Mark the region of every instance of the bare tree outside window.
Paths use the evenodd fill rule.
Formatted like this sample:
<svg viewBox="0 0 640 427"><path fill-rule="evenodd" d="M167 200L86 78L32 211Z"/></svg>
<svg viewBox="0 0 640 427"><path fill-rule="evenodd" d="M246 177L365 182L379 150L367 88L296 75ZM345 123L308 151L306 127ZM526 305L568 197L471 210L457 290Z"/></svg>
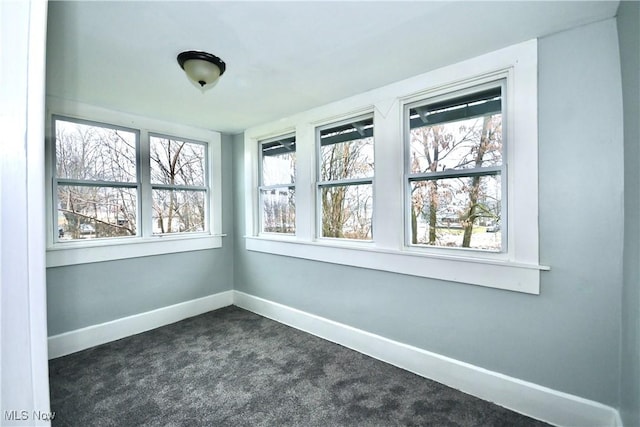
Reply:
<svg viewBox="0 0 640 427"><path fill-rule="evenodd" d="M69 240L131 236L136 235L137 219L137 176L136 157L137 133L133 131L59 119L54 119L56 143L55 148L56 189L58 218L56 235L59 240Z"/></svg>
<svg viewBox="0 0 640 427"><path fill-rule="evenodd" d="M161 136L150 135L150 144L151 178L153 207L153 230L154 234L197 232L205 231L206 217L206 146L202 143L183 141Z"/></svg>
<svg viewBox="0 0 640 427"><path fill-rule="evenodd" d="M53 115L52 119L55 138L53 149L53 205L58 217L54 221L53 244L77 240L134 237L149 237L154 234L209 232L210 206L208 143L169 137L119 126Z"/></svg>
<svg viewBox="0 0 640 427"><path fill-rule="evenodd" d="M372 228L374 156L373 118L365 118L343 125L321 129L319 133L320 156L319 183L321 210L321 237L342 238L364 240L370 240L374 237Z"/></svg>
<svg viewBox="0 0 640 427"><path fill-rule="evenodd" d="M451 100L410 108L409 179L411 199L410 219L411 243L421 245L468 248L496 251L502 250L502 182L501 177L503 165L502 101L501 86Z"/></svg>

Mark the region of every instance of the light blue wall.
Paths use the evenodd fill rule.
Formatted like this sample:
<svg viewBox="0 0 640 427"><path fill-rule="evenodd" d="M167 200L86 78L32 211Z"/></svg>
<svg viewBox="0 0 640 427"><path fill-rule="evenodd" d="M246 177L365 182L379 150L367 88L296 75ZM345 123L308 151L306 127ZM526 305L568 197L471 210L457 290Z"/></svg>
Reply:
<svg viewBox="0 0 640 427"><path fill-rule="evenodd" d="M621 289L622 280L623 164L620 75L616 23L613 19L543 38L539 44L539 107L540 253L541 263L552 266L552 271L542 273L541 295L535 296L506 291L252 252L244 250L243 140L241 135L234 136L235 216L236 253L235 264L235 288L239 290L399 341L495 371L614 406L618 404Z"/></svg>
<svg viewBox="0 0 640 427"><path fill-rule="evenodd" d="M621 62L624 116L625 219L624 224L625 235L624 240L624 282L622 298L622 331L620 412L625 426L640 426L640 131L639 127L640 113L640 3L636 1L622 1L619 7L617 22L618 26Z"/></svg>
<svg viewBox="0 0 640 427"><path fill-rule="evenodd" d="M48 332L50 336L140 313L232 289L234 281L233 272L233 238L231 232L233 226L232 161L231 136L222 136L222 175L223 232L229 233L231 237L223 238L223 248L215 249L79 265L47 269Z"/></svg>

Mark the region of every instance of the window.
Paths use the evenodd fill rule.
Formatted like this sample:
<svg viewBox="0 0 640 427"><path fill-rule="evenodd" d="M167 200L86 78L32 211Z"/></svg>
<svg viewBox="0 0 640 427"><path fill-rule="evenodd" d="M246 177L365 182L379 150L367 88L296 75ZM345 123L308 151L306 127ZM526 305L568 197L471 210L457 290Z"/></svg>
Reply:
<svg viewBox="0 0 640 427"><path fill-rule="evenodd" d="M295 182L296 148L295 136L288 136L274 140L260 142L261 164L260 184L259 192L261 211L261 231L267 233L274 233L295 234Z"/></svg>
<svg viewBox="0 0 640 427"><path fill-rule="evenodd" d="M47 148L48 158L47 173L51 180L48 202L50 212L47 254L47 266L56 266L221 247L220 197L220 135L214 132L194 129L74 104L73 109L62 103L56 110L88 110L87 116L106 116L105 122L92 121L64 115L51 115L51 135ZM195 138L169 137L175 131ZM148 128L156 128L163 133L149 133Z"/></svg>
<svg viewBox="0 0 640 427"><path fill-rule="evenodd" d="M208 181L206 175L206 144L199 142L183 141L157 135L150 135L151 182L153 205L153 234L196 232L202 232L206 229L208 211L207 206Z"/></svg>
<svg viewBox="0 0 640 427"><path fill-rule="evenodd" d="M372 216L374 159L373 118L369 117L338 125L332 125L319 128L317 132L318 148L318 192L321 222L319 236L326 237L365 240L372 240Z"/></svg>
<svg viewBox="0 0 640 427"><path fill-rule="evenodd" d="M141 220L152 222L153 234L204 232L206 227L208 190L206 175L206 144L175 139L158 135L149 135L149 158L137 161L141 151L138 131L97 123L75 121L57 116L54 120L56 173L54 181L57 192L58 220L54 238L59 242L71 240L136 236L140 234L138 212L142 212ZM153 212L142 209L140 201L147 185L141 181L143 166L150 165L150 178Z"/></svg>
<svg viewBox="0 0 640 427"><path fill-rule="evenodd" d="M247 130L245 134L245 201L246 245L248 250L435 279L535 294L540 292L540 271L549 268L539 265L538 245L537 128L537 42L533 40L461 62ZM296 222L295 239L288 238L279 233L265 233L260 218L264 208L261 200L264 149L257 149L268 135L284 134L295 128L296 141L295 216ZM287 188L292 183L280 181L272 184Z"/></svg>
<svg viewBox="0 0 640 427"><path fill-rule="evenodd" d="M57 227L54 238L61 242L71 240L135 236L139 233L138 222L138 209L139 199L138 182L139 172L136 161L139 143L139 133L135 130L113 127L87 122L79 122L61 118L55 118L55 176L54 183L57 199Z"/></svg>
<svg viewBox="0 0 640 427"><path fill-rule="evenodd" d="M408 130L407 169L409 201L409 244L442 247L467 248L500 252L504 249L502 226L505 188L502 184L504 172L502 104L503 82L452 94L407 106L405 112L405 120Z"/></svg>

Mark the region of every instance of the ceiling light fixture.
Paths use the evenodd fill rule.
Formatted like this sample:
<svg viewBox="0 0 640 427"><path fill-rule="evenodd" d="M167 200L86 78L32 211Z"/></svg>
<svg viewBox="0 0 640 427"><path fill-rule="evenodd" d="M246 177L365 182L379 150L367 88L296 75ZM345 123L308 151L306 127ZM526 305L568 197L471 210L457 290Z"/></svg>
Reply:
<svg viewBox="0 0 640 427"><path fill-rule="evenodd" d="M177 57L178 63L185 72L190 80L199 87L204 90L207 86L211 87L226 70L226 63L218 57L209 53L200 51L186 51L181 53Z"/></svg>

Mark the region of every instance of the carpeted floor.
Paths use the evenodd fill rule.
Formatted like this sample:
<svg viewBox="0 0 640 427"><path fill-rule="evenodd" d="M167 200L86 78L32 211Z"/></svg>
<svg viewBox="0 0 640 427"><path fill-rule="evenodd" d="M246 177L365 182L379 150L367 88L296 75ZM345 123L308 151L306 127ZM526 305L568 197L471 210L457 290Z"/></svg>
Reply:
<svg viewBox="0 0 640 427"><path fill-rule="evenodd" d="M51 408L56 414L53 426L350 426L543 426L547 425L316 337L235 307L228 307L167 326L50 361Z"/></svg>

